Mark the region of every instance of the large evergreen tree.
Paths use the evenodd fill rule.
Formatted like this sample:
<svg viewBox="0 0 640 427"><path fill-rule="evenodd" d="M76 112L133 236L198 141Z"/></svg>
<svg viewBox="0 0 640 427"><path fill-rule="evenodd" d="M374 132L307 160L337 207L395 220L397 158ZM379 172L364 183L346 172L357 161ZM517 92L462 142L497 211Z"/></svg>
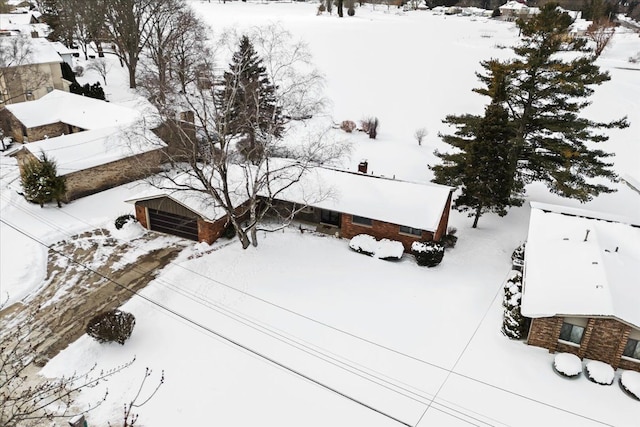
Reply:
<svg viewBox="0 0 640 427"><path fill-rule="evenodd" d="M539 14L527 21L521 20L517 22L523 36L521 44L514 48L516 58L508 61L491 60L481 63L486 73L479 76L485 87L473 90L492 99L483 117L468 115L447 117L446 122L459 128L455 134L442 137L444 141L461 150L451 154L435 153L445 162L434 167L435 181L463 187L455 206L462 210L475 209L476 220L485 211L491 210L503 215L507 207L521 203L521 193L524 185L534 181L544 182L555 194L584 202L600 194L614 191L596 178L617 179L606 159L612 155L596 148L595 144L609 139L601 130L629 126L625 118L610 122L596 122L580 116L596 86L611 79L606 72L601 72L595 62L595 57L586 46L586 40L571 37L567 31L572 22L568 14L557 9L557 4L550 3L543 6Z"/></svg>
<svg viewBox="0 0 640 427"><path fill-rule="evenodd" d="M249 38L245 35L241 37L239 48L233 55L228 71L225 72L217 90L215 100L220 121L225 124L223 131L226 136L239 137L243 152L249 159L255 159L263 156L265 143L269 138L281 138L284 129L281 109L276 100L276 88L271 82L261 59L256 52Z"/></svg>
<svg viewBox="0 0 640 427"><path fill-rule="evenodd" d="M21 181L25 197L28 201L39 204L41 208L47 203L55 200L59 208L66 192L66 181L64 176L58 176L57 171L57 167L55 161L50 159L43 153L40 159L32 159L24 164L21 171Z"/></svg>

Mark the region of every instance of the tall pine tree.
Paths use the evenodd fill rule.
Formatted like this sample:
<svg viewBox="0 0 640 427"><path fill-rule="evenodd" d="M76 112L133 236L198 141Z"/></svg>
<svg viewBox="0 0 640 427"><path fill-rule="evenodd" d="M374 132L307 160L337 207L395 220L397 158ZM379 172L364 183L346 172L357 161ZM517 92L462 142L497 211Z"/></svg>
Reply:
<svg viewBox="0 0 640 427"><path fill-rule="evenodd" d="M492 103L486 107L484 116L465 115L448 117L443 121L458 128L453 135L442 135L443 141L460 150L453 153L435 153L444 162L433 167L436 182L459 187L461 192L454 202L454 208L463 211L470 211L469 216L475 217L472 228L476 228L481 215L487 212L494 212L502 216L506 215L508 206L521 206L523 201L522 196L523 185L516 171L516 163L513 157L513 141L514 131L509 121L509 114L503 105L504 97L504 76L496 75L498 82L492 85L494 90Z"/></svg>
<svg viewBox="0 0 640 427"><path fill-rule="evenodd" d="M610 122L596 122L580 116L581 111L591 103L587 100L594 92L594 87L609 80L610 76L594 63L596 58L586 46L587 40L570 36L568 30L572 20L568 14L558 9L556 3L548 3L542 7L540 13L528 21L518 20L523 37L521 44L514 48L516 59L503 62L493 60L481 63L488 72L480 79L487 85L487 89L475 89L479 93L493 97L496 72L506 75L506 100L516 134L514 140L514 154L517 159L518 169L527 182L540 181L545 183L553 193L585 202L600 194L615 191L600 182L592 179L602 177L615 181L616 176L605 159L613 155L602 150L594 148L594 144L608 140L608 136L599 131L603 129L622 128L629 126L625 118Z"/></svg>
<svg viewBox="0 0 640 427"><path fill-rule="evenodd" d="M24 164L21 170L21 182L25 197L28 201L39 204L42 208L45 203L55 200L59 208L66 192L66 180L64 176L58 176L56 162L48 158L46 154L42 153L41 159L31 159Z"/></svg>
<svg viewBox="0 0 640 427"><path fill-rule="evenodd" d="M276 88L271 82L261 59L256 52L249 38L245 35L240 39L239 48L233 55L228 71L225 72L217 90L215 100L219 117L220 130L227 136L240 138L239 142L246 157L252 160L257 160L265 155L266 144L273 138L281 138L284 129L282 114L276 100Z"/></svg>

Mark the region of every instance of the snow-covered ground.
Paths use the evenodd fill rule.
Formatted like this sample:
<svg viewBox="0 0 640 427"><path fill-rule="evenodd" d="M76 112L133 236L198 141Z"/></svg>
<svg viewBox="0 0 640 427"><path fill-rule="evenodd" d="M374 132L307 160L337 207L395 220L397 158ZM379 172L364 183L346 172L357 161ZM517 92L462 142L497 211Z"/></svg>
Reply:
<svg viewBox="0 0 640 427"><path fill-rule="evenodd" d="M394 263L360 255L348 249L348 241L291 230L264 236L258 248L242 251L238 244L214 244L217 250L204 254L202 244L192 245L141 293L174 313L136 297L122 307L136 316L136 328L127 344L99 344L84 335L46 366L42 373L55 376L97 364L104 369L137 357L135 365L108 381L109 401L87 416L91 426L119 420L123 402L133 397L147 365L154 370L153 381L163 369L167 380L154 398L140 410L140 425L293 425L433 425L633 425L637 420L637 404L616 387L601 387L585 379L567 380L552 372L553 355L542 349L507 340L500 332L502 285L510 270L510 253L526 237L529 207L512 209L506 217L483 216L476 230L465 215L453 211L449 224L458 228L458 244L435 269L421 268L409 257ZM507 58L518 34L514 24L472 17L435 15L428 11L400 12L382 6L359 8L355 17L317 16L315 3L227 3L192 1L200 16L207 20L218 35L230 25L240 29L276 21L308 43L316 64L327 77L326 91L334 121L377 116L382 124L376 141L357 134L349 135L355 150L345 164L353 170L361 159L368 159L370 172L417 181L429 181L434 149L447 149L436 135L447 130L441 122L446 114L480 113L486 100L473 93L480 59ZM135 184L109 190L58 208L30 206L15 192L16 162L1 156L1 219L46 244L104 224L133 209L123 201L136 194ZM587 115L605 121L628 115L631 128L612 131L604 148L616 153L615 170L638 177L640 169L640 68L626 59L640 49L638 34L619 33L598 62L613 78L597 89ZM37 290L45 273L46 249L3 223L0 227L0 292L14 302ZM616 193L600 197L582 207L640 219L640 196L621 182ZM112 102L135 103L135 95L125 88L127 76L114 59L106 91ZM527 187L529 200L575 206L580 204L551 195L541 184ZM83 391L78 402L87 403L101 398L103 388ZM423 126L430 133L419 147L412 134ZM253 351L282 364L275 365ZM296 376L282 365L307 377Z"/></svg>

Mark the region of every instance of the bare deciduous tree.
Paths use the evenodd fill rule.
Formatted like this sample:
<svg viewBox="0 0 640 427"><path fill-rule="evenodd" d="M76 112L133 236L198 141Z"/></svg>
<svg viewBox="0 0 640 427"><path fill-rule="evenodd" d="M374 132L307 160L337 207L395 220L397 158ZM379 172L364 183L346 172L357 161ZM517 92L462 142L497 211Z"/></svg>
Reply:
<svg viewBox="0 0 640 427"><path fill-rule="evenodd" d="M304 205L280 212L281 222L269 225L262 222L268 212L273 212L274 200L291 189L314 167L342 156L345 152L346 146L326 138L327 129L297 133L296 144L285 144L283 137L292 127L304 132L297 119L307 118L319 112L323 105L321 95L322 76L311 66L310 57L304 45L291 39L290 35L277 26L253 29L248 36L260 57L268 78L275 88L273 101L284 120L269 122L263 116L251 114L243 116L251 118L256 145L260 147L260 155L248 156L242 149L242 142L246 136L234 130L237 117L230 112L243 92L241 85L244 80L238 75L246 70L230 67L223 77L208 63L200 64L198 77L214 84L212 88L204 84L190 84L186 92L176 94L176 104L193 114L193 124L180 124L168 109L159 108L173 139L169 152L172 160L173 168L152 181L152 185L170 191L182 191L222 210L225 214L244 248L258 245L258 231L273 231L282 228ZM228 48L223 54L228 54L238 49L240 39L236 33L227 33L219 44ZM306 190L305 199L312 201L326 196L326 192Z"/></svg>
<svg viewBox="0 0 640 427"><path fill-rule="evenodd" d="M423 145L422 144L422 142L425 136L427 136L428 132L426 128L420 128L416 130L414 134L414 137L417 141L419 146Z"/></svg>
<svg viewBox="0 0 640 427"><path fill-rule="evenodd" d="M107 63L107 61L102 58L92 60L85 69L94 71L98 73L102 78L106 87L107 84L107 76L111 68L111 65Z"/></svg>
<svg viewBox="0 0 640 427"><path fill-rule="evenodd" d="M594 53L596 57L599 57L609 43L615 32L615 25L608 18L600 18L589 25L586 31L586 37L590 40L594 42Z"/></svg>

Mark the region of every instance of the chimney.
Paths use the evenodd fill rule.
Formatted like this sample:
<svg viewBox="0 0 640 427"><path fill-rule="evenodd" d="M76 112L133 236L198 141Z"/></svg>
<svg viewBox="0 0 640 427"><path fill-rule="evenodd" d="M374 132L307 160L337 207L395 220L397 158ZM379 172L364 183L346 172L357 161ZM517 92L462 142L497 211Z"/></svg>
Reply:
<svg viewBox="0 0 640 427"><path fill-rule="evenodd" d="M367 160L363 160L365 161L361 161L358 165L358 172L365 174L367 174L368 170L368 164Z"/></svg>
<svg viewBox="0 0 640 427"><path fill-rule="evenodd" d="M34 38L39 38L39 33L36 31L32 31L31 33L31 37Z"/></svg>

